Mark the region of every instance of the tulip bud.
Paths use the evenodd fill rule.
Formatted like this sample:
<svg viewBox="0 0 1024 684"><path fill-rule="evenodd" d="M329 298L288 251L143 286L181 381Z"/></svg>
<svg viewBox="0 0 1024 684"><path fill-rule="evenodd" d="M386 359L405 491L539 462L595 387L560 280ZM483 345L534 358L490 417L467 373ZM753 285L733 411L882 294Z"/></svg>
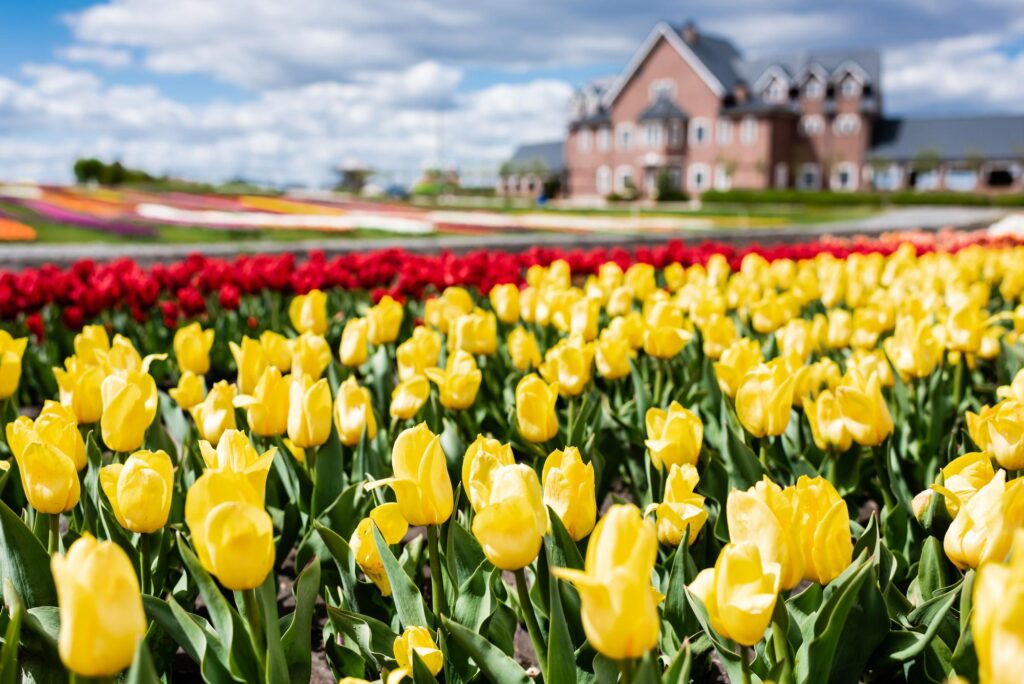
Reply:
<svg viewBox="0 0 1024 684"><path fill-rule="evenodd" d="M73 343L76 356L84 363L88 365L99 365L110 349L110 340L105 327L101 325L86 325L75 337Z"/></svg>
<svg viewBox="0 0 1024 684"><path fill-rule="evenodd" d="M291 377L287 376L282 377L281 372L276 366L268 365L264 370L251 395L241 395L234 398L234 406L246 409L248 427L255 434L266 437L282 435L286 432L289 412Z"/></svg>
<svg viewBox="0 0 1024 684"><path fill-rule="evenodd" d="M759 365L763 359L760 347L756 341L748 338L741 338L728 347L722 354L719 361L713 365L721 392L734 399L747 373Z"/></svg>
<svg viewBox="0 0 1024 684"><path fill-rule="evenodd" d="M904 380L927 377L942 359L943 347L934 333L931 325L924 319L919 320L909 316L902 316L897 321L894 334L882 342L888 358Z"/></svg>
<svg viewBox="0 0 1024 684"><path fill-rule="evenodd" d="M255 588L261 585L273 567L275 556L273 524L269 515L263 508L263 495L255 491L247 477L232 470L210 469L198 478L186 494L185 517L199 561L205 570L215 576L226 589L238 591Z"/></svg>
<svg viewBox="0 0 1024 684"><path fill-rule="evenodd" d="M645 352L650 356L662 359L671 359L680 353L692 337L692 332L686 329L669 325L660 325L658 326L649 326L645 329L643 346Z"/></svg>
<svg viewBox="0 0 1024 684"><path fill-rule="evenodd" d="M594 346L579 339L564 339L548 351L539 369L547 382L557 384L559 392L565 396L572 397L580 395L591 380L594 351Z"/></svg>
<svg viewBox="0 0 1024 684"><path fill-rule="evenodd" d="M798 528L799 515L797 491L793 488L782 489L766 477L746 491L734 490L729 493L726 509L730 540L734 542L751 542L759 548L761 559L767 564L778 564L779 589L788 590L795 586L804 575L801 540Z"/></svg>
<svg viewBox="0 0 1024 684"><path fill-rule="evenodd" d="M366 317L368 324L367 336L370 343L376 345L381 345L393 342L397 339L405 311L401 304L386 294L379 302L368 310Z"/></svg>
<svg viewBox="0 0 1024 684"><path fill-rule="evenodd" d="M397 503L385 503L374 508L368 518L364 518L357 526L350 539L349 544L357 564L367 577L376 584L382 595L386 597L391 595L391 586L373 536L373 526L376 525L387 544L392 545L401 541L408 531L408 524L401 514Z"/></svg>
<svg viewBox="0 0 1024 684"><path fill-rule="evenodd" d="M76 470L83 470L86 466L86 458L85 445L72 411L61 404L50 400L46 400L41 411L35 420L20 416L6 426L6 433L9 447L16 458L31 442L42 442L52 445L71 460Z"/></svg>
<svg viewBox="0 0 1024 684"><path fill-rule="evenodd" d="M114 452L132 452L141 447L146 431L156 416L158 401L158 396L155 382L150 374L139 371L119 371L106 377L101 386L103 409L101 420L101 431L104 443Z"/></svg>
<svg viewBox="0 0 1024 684"><path fill-rule="evenodd" d="M223 380L215 384L203 402L196 405L190 410L196 424L200 437L216 446L225 430L236 428L234 405L236 394L236 388Z"/></svg>
<svg viewBox="0 0 1024 684"><path fill-rule="evenodd" d="M369 356L368 349L368 324L365 318L352 318L347 321L343 329L340 347L340 360L345 366L356 367L365 363Z"/></svg>
<svg viewBox="0 0 1024 684"><path fill-rule="evenodd" d="M377 426L368 389L360 386L353 375L339 385L334 411L335 424L341 443L347 446L354 446L358 444L363 435L364 431L368 440L374 439L377 432Z"/></svg>
<svg viewBox="0 0 1024 684"><path fill-rule="evenodd" d="M519 319L520 302L519 302L520 294L518 286L513 283L494 285L489 294L489 300L498 320L506 324L515 324Z"/></svg>
<svg viewBox="0 0 1024 684"><path fill-rule="evenodd" d="M673 400L667 411L656 407L648 409L645 418L647 438L645 442L654 465L660 470L664 463L666 467L685 464L696 465L701 452L703 435L703 424L697 416Z"/></svg>
<svg viewBox="0 0 1024 684"><path fill-rule="evenodd" d="M588 342L594 340L598 334L598 327L601 310L601 303L600 299L586 297L580 300L571 307L571 318L570 331L573 336L577 336Z"/></svg>
<svg viewBox="0 0 1024 684"><path fill-rule="evenodd" d="M449 330L448 345L449 351L463 350L471 354L491 355L497 352L497 327L495 314L477 309L473 312L458 317L452 324Z"/></svg>
<svg viewBox="0 0 1024 684"><path fill-rule="evenodd" d="M169 394L178 404L182 410L188 411L203 401L205 394L205 383L203 378L190 371L185 371L180 376L177 386L169 390Z"/></svg>
<svg viewBox="0 0 1024 684"><path fill-rule="evenodd" d="M330 364L332 359L332 353L329 345L324 337L310 333L304 333L293 341L293 349L291 366L293 375L307 375L315 379L319 379Z"/></svg>
<svg viewBox="0 0 1024 684"><path fill-rule="evenodd" d="M207 441L199 441L200 450L207 468L210 470L235 472L247 478L253 490L258 496L261 505L265 494L267 477L277 451L277 447L272 447L262 454L258 453L245 433L234 429L226 430L216 449Z"/></svg>
<svg viewBox="0 0 1024 684"><path fill-rule="evenodd" d="M393 477L380 483L390 485L394 491L403 517L412 525L435 525L444 523L451 515L454 504L452 487L447 468L447 462L438 437L431 432L424 422L414 427L404 430L395 441L392 452Z"/></svg>
<svg viewBox="0 0 1024 684"><path fill-rule="evenodd" d="M793 402L794 378L783 363L783 359L776 359L766 364L761 364L747 373L736 393L736 410L739 420L751 435L758 437L782 435L788 423Z"/></svg>
<svg viewBox="0 0 1024 684"><path fill-rule="evenodd" d="M64 667L80 676L97 678L114 676L132 663L138 642L146 636L147 624L138 581L131 561L122 548L110 541L99 542L86 532L70 546L66 555L55 555L51 561L51 568L58 595L60 622L58 649Z"/></svg>
<svg viewBox="0 0 1024 684"><path fill-rule="evenodd" d="M851 433L854 441L863 446L874 446L882 443L888 435L892 433L894 426L886 403L882 394L879 376L872 372L869 376L854 370L847 373L840 385L836 390L836 398L845 421L847 430Z"/></svg>
<svg viewBox="0 0 1024 684"><path fill-rule="evenodd" d="M73 455L61 450L67 446L47 441L33 429L31 420L20 416L16 421L8 424L6 430L8 442L17 462L23 489L29 504L41 513L56 514L70 510L78 502L80 495L80 484L76 465Z"/></svg>
<svg viewBox="0 0 1024 684"><path fill-rule="evenodd" d="M630 371L631 348L627 339L623 336L616 335L606 329L595 344L595 362L599 373L604 379L615 380L628 376Z"/></svg>
<svg viewBox="0 0 1024 684"><path fill-rule="evenodd" d="M779 564L771 562L765 562L757 544L750 542L733 542L725 546L721 551L714 567L701 571L690 585L689 590L703 603L712 627L721 636L743 646L752 647L760 641L771 622L779 590Z"/></svg>
<svg viewBox="0 0 1024 684"><path fill-rule="evenodd" d="M124 464L116 463L105 466L99 472L100 483L118 523L127 530L137 533L152 533L162 528L167 523L173 492L173 467L169 456L163 451L138 451L128 457Z"/></svg>
<svg viewBox="0 0 1024 684"><path fill-rule="evenodd" d="M852 444L853 437L847 428L847 423L838 400L831 391L826 390L820 394L816 400L806 399L804 403L804 407L816 446L823 451L834 453L842 453L848 450Z"/></svg>
<svg viewBox="0 0 1024 684"><path fill-rule="evenodd" d="M413 673L413 652L417 655L432 675L436 675L442 670L444 662L443 654L434 641L430 633L426 628L418 626L406 627L402 635L396 638L394 642L394 655L399 668L395 672L404 671L405 676ZM393 672L388 678L388 682L392 682ZM395 681L402 678L396 676Z"/></svg>
<svg viewBox="0 0 1024 684"><path fill-rule="evenodd" d="M595 526L597 505L596 501L594 468L592 463L584 464L577 448L569 446L562 450L552 451L546 459L542 474L544 504L552 509L560 519L574 541L579 541L589 534Z"/></svg>
<svg viewBox="0 0 1024 684"><path fill-rule="evenodd" d="M213 329L203 330L198 322L179 328L175 333L173 340L173 349L179 368L183 373L188 371L198 375L203 375L209 371L210 365L209 353L214 341L215 333Z"/></svg>
<svg viewBox="0 0 1024 684"><path fill-rule="evenodd" d="M397 347L396 354L399 379L403 381L417 375L423 375L426 368L436 366L439 359L441 347L441 339L438 333L424 326L417 326L413 331L412 336Z"/></svg>
<svg viewBox="0 0 1024 684"><path fill-rule="evenodd" d="M287 427L288 436L297 447L304 448L319 446L325 443L330 436L331 426L332 400L330 388L325 379L315 380L306 375L296 376L292 375L289 393L289 407Z"/></svg>
<svg viewBox="0 0 1024 684"><path fill-rule="evenodd" d="M240 346L233 341L229 341L229 346L237 367L237 379L236 383L240 394L249 395L253 393L258 382L269 362L266 352L260 342L247 336L245 336Z"/></svg>
<svg viewBox="0 0 1024 684"><path fill-rule="evenodd" d="M623 271L619 264L613 261L602 263L598 270L598 280L602 289L609 293L622 284L623 276Z"/></svg>
<svg viewBox="0 0 1024 684"><path fill-rule="evenodd" d="M417 415L429 397L430 391L430 384L426 377L419 375L414 375L400 382L393 390L389 412L392 417L401 420L407 420Z"/></svg>
<svg viewBox="0 0 1024 684"><path fill-rule="evenodd" d="M497 440L478 435L472 444L466 449L462 466L462 480L463 488L474 510L478 512L483 504L489 500L492 480L496 470L503 465L513 465L515 461L510 445L501 443Z"/></svg>
<svg viewBox="0 0 1024 684"><path fill-rule="evenodd" d="M837 577L851 564L853 547L849 523L849 517L846 505L830 482L820 477L812 478L800 476L795 487L797 498L799 535L802 541L804 569L804 579L825 585Z"/></svg>
<svg viewBox="0 0 1024 684"><path fill-rule="evenodd" d="M87 364L75 355L64 360L64 369L54 367L53 372L58 385L61 403L73 410L79 424L90 424L99 420L102 414L102 397L100 388L104 378L103 370L99 366Z"/></svg>
<svg viewBox="0 0 1024 684"><path fill-rule="evenodd" d="M259 342L270 365L274 366L283 373L287 373L291 367L294 341L277 332L267 330L260 334Z"/></svg>
<svg viewBox="0 0 1024 684"><path fill-rule="evenodd" d="M532 442L544 442L554 437L558 432L559 426L555 406L558 396L558 382L549 384L536 375L531 373L520 380L516 388L516 417L519 434L526 440Z"/></svg>
<svg viewBox="0 0 1024 684"><path fill-rule="evenodd" d="M802 366L796 371L794 378L794 406L803 407L806 399L815 399L825 389L834 390L841 382L842 374L838 364L826 357L816 362Z"/></svg>
<svg viewBox="0 0 1024 684"><path fill-rule="evenodd" d="M440 401L445 408L463 410L472 406L476 399L482 379L482 375L472 355L460 349L448 358L446 370L435 367L425 369L426 376L438 386Z"/></svg>
<svg viewBox="0 0 1024 684"><path fill-rule="evenodd" d="M520 371L527 371L540 365L541 359L536 340L533 334L521 327L517 327L510 332L507 342L507 348L510 359L514 368Z"/></svg>
<svg viewBox="0 0 1024 684"><path fill-rule="evenodd" d="M477 496L478 511L473 519L472 530L489 561L498 568L504 570L518 570L532 563L536 558L548 527L547 510L544 503L540 483L534 470L525 464L501 465L494 470L488 497L481 504Z"/></svg>
<svg viewBox="0 0 1024 684"><path fill-rule="evenodd" d="M318 289L314 289L304 295L297 295L291 302L289 308L289 317L294 328L300 334L309 332L318 335L324 335L327 330L327 295Z"/></svg>
<svg viewBox="0 0 1024 684"><path fill-rule="evenodd" d="M27 346L28 338L21 338L15 339L6 331L0 329L0 399L6 399L14 394L19 384L22 366L22 359Z"/></svg>
<svg viewBox="0 0 1024 684"><path fill-rule="evenodd" d="M704 497L694 492L700 479L694 465L688 464L671 464L666 482L664 501L656 506L658 542L677 548L682 541L683 535L688 532L688 544L693 545L708 516L704 506Z"/></svg>
<svg viewBox="0 0 1024 684"><path fill-rule="evenodd" d="M716 361L739 337L736 327L732 319L728 316L720 314L713 314L705 325L701 327L704 355Z"/></svg>
<svg viewBox="0 0 1024 684"><path fill-rule="evenodd" d="M653 292L657 289L654 267L650 264L638 262L631 265L625 272L623 281L625 285L631 289L635 297L640 300L644 300Z"/></svg>

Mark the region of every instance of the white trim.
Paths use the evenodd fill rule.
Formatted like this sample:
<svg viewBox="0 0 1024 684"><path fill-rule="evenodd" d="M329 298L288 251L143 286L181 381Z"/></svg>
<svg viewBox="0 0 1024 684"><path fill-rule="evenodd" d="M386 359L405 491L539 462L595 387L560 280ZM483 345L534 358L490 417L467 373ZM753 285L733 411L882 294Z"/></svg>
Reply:
<svg viewBox="0 0 1024 684"><path fill-rule="evenodd" d="M612 146L612 141L613 133L611 127L607 125L603 125L597 129L597 133L595 136L595 147L600 152L606 152L610 150Z"/></svg>
<svg viewBox="0 0 1024 684"><path fill-rule="evenodd" d="M716 123L715 128L715 139L717 145L723 146L732 144L734 136L734 125L732 120L728 118L719 118Z"/></svg>
<svg viewBox="0 0 1024 684"><path fill-rule="evenodd" d="M691 163L687 168L687 189L700 192L710 189L712 180L710 174L710 170L708 164L704 163ZM699 171L704 182L698 184L695 178Z"/></svg>
<svg viewBox="0 0 1024 684"><path fill-rule="evenodd" d="M822 182L820 166L816 163L812 162L807 162L799 165L799 172L796 181L796 188L803 190L810 190L821 189ZM804 178L807 172L812 172L815 180L809 185L804 183Z"/></svg>
<svg viewBox="0 0 1024 684"><path fill-rule="evenodd" d="M610 168L606 165L600 165L595 172L595 187L597 192L601 195L608 195L611 191L613 186L612 181L612 173Z"/></svg>
<svg viewBox="0 0 1024 684"><path fill-rule="evenodd" d="M577 133L577 150L581 153L588 153L591 151L593 144L593 133L591 129L587 128L581 128Z"/></svg>
<svg viewBox="0 0 1024 684"><path fill-rule="evenodd" d="M810 77L815 76L821 79L823 85L827 85L830 79L829 71L816 62L807 66L799 75L797 82L801 87L805 86Z"/></svg>
<svg viewBox="0 0 1024 684"><path fill-rule="evenodd" d="M629 165L620 165L615 169L613 183L613 190L618 193L623 193L626 189L626 177L628 176L634 188L636 187L635 178L635 173L633 167Z"/></svg>
<svg viewBox="0 0 1024 684"><path fill-rule="evenodd" d="M824 99L827 89L827 81L823 79L816 74L809 74L800 87L800 92L802 97L813 100L819 100ZM812 82L816 84L820 90L815 94L811 94L810 89Z"/></svg>
<svg viewBox="0 0 1024 684"><path fill-rule="evenodd" d="M866 83L870 80L866 71L856 62L848 59L843 62L833 70L832 74L836 81L841 80L841 77L848 74L859 80L862 85Z"/></svg>
<svg viewBox="0 0 1024 684"><path fill-rule="evenodd" d="M825 124L823 116L819 114L805 114L800 119L798 124L800 134L804 137L814 137L822 134L825 130Z"/></svg>
<svg viewBox="0 0 1024 684"><path fill-rule="evenodd" d="M757 118L751 115L745 115L740 120L740 131L739 135L741 144L749 146L757 143L758 131L758 123ZM747 135L748 131L752 133Z"/></svg>
<svg viewBox="0 0 1024 684"><path fill-rule="evenodd" d="M769 76L780 78L791 86L791 77L780 65L772 65L766 69L754 84L753 89L754 92L762 92L767 84L766 82Z"/></svg>
<svg viewBox="0 0 1024 684"><path fill-rule="evenodd" d="M610 105L614 102L660 39L664 38L680 55L698 75L712 91L716 95L720 97L724 96L726 91L723 85L695 54L673 28L663 20L655 26L639 49L635 52L623 73L606 96L606 104Z"/></svg>
<svg viewBox="0 0 1024 684"><path fill-rule="evenodd" d="M699 147L707 146L711 143L713 132L712 133L711 119L704 117L697 117L690 120L688 134L689 145ZM703 129L704 133L702 140L698 140L696 133L698 129Z"/></svg>
<svg viewBox="0 0 1024 684"><path fill-rule="evenodd" d="M859 186L858 168L855 163L847 161L836 164L832 170L832 177L830 181L830 189L845 191L855 191ZM839 175L844 169L847 173L850 182L844 186L839 181Z"/></svg>
<svg viewBox="0 0 1024 684"><path fill-rule="evenodd" d="M732 174L728 169L726 164L722 163L716 163L714 171L714 186L716 190L725 191L731 189L732 183Z"/></svg>
<svg viewBox="0 0 1024 684"><path fill-rule="evenodd" d="M833 120L832 127L833 133L838 136L852 136L860 133L861 123L861 117L855 113L846 112L840 114Z"/></svg>
<svg viewBox="0 0 1024 684"><path fill-rule="evenodd" d="M633 122L621 122L615 126L614 145L615 149L621 151L627 151L631 149L635 146L635 128ZM629 144L625 145L622 144L622 137L623 133L628 131Z"/></svg>

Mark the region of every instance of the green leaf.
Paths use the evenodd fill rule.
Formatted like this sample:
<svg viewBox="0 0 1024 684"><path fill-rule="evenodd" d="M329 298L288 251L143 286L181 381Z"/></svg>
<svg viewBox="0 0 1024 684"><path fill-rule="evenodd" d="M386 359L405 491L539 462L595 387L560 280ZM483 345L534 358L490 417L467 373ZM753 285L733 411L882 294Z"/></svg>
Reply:
<svg viewBox="0 0 1024 684"><path fill-rule="evenodd" d="M727 401L724 396L720 406L720 413L721 429L719 450L728 471L731 487L739 489L746 489L759 482L766 473L759 459L745 442L742 436L741 427L729 408Z"/></svg>
<svg viewBox="0 0 1024 684"><path fill-rule="evenodd" d="M909 592L912 599L916 596L919 600L914 602L922 605L947 586L950 567L941 542L937 538L929 536L923 543L917 574Z"/></svg>
<svg viewBox="0 0 1024 684"><path fill-rule="evenodd" d="M420 626L429 628L430 624L426 616L427 612L421 595L418 589L400 565L375 524L373 530L374 538L386 573L390 582L397 612L403 627Z"/></svg>
<svg viewBox="0 0 1024 684"><path fill-rule="evenodd" d="M497 600L490 590L490 580L494 567L485 559L472 574L461 585L453 607L453 618L461 624L475 631L479 631L483 624L496 608Z"/></svg>
<svg viewBox="0 0 1024 684"><path fill-rule="evenodd" d="M143 603L147 616L161 627L184 651L195 663L199 664L205 681L216 684L236 682L240 680L230 674L228 667L228 656L218 636L204 619L186 612L172 596L165 602L154 596L143 595Z"/></svg>
<svg viewBox="0 0 1024 684"><path fill-rule="evenodd" d="M917 658L931 642L938 631L942 626L947 614L959 596L959 586L941 595L936 597L923 605L912 614L912 618L916 624L928 625L926 631L922 634L915 634L914 642L888 655L892 660L902 662Z"/></svg>
<svg viewBox="0 0 1024 684"><path fill-rule="evenodd" d="M282 645L292 682L309 682L311 670L311 648L312 624L316 599L318 595L320 582L320 560L316 558L300 573L293 587L295 599L295 610L291 617L291 621L282 638Z"/></svg>
<svg viewBox="0 0 1024 684"><path fill-rule="evenodd" d="M482 636L441 615L441 622L446 632L466 651L489 681L504 684L531 684L532 681L515 661Z"/></svg>
<svg viewBox="0 0 1024 684"><path fill-rule="evenodd" d="M328 606L327 611L333 627L344 639L355 644L366 659L374 664L374 669L379 670L385 662L392 658L395 635L389 626L369 616L344 610L333 606Z"/></svg>
<svg viewBox="0 0 1024 684"><path fill-rule="evenodd" d="M260 587L256 589L257 597L259 601L266 646L266 659L265 682L284 682L289 680L289 664L286 660L280 630L280 623L277 607L277 581L274 573L270 572ZM308 681L308 677L301 681ZM292 671L293 678L296 673Z"/></svg>
<svg viewBox="0 0 1024 684"><path fill-rule="evenodd" d="M0 651L0 684L15 684L19 678L18 655L22 623L25 613L25 608L13 584L6 578L3 582L3 590L4 600L10 620L4 633L4 642L3 647Z"/></svg>
<svg viewBox="0 0 1024 684"><path fill-rule="evenodd" d="M547 680L551 684L571 684L577 681L577 677L574 654L575 649L564 614L559 587L560 582L553 574L549 574L550 615L548 631L548 648L546 656L546 666L544 670Z"/></svg>
<svg viewBox="0 0 1024 684"><path fill-rule="evenodd" d="M57 604L57 598L50 567L50 558L46 550L34 534L16 514L4 503L0 500L0 577L8 579L27 609L42 606L52 606Z"/></svg>
<svg viewBox="0 0 1024 684"><path fill-rule="evenodd" d="M674 554L672 566L670 571L664 609L665 619L674 627L677 637L681 640L696 630L697 625L693 624L692 613L689 609L685 591L685 586L696 576L696 569L689 555L689 529L688 527Z"/></svg>
<svg viewBox="0 0 1024 684"><path fill-rule="evenodd" d="M717 634L711 626L706 609L700 599L692 594L689 589L686 589L686 597L692 611L705 633L711 641L728 676L729 681L737 682L742 680L742 669L741 654L733 650L730 645Z"/></svg>
<svg viewBox="0 0 1024 684"><path fill-rule="evenodd" d="M319 517L338 497L344 489L346 472L343 461L343 448L333 425L327 442L317 448L315 471L316 475L312 498L312 513L314 517Z"/></svg>
<svg viewBox="0 0 1024 684"><path fill-rule="evenodd" d="M548 556L551 567L564 567L583 570L584 564L578 547L556 512L549 506L550 534L544 538L546 552Z"/></svg>
<svg viewBox="0 0 1024 684"><path fill-rule="evenodd" d="M413 651L412 671L414 684L438 684L436 679L425 664L419 654Z"/></svg>
<svg viewBox="0 0 1024 684"><path fill-rule="evenodd" d="M125 678L125 684L158 684L160 679L156 671L145 638L138 642L132 664Z"/></svg>

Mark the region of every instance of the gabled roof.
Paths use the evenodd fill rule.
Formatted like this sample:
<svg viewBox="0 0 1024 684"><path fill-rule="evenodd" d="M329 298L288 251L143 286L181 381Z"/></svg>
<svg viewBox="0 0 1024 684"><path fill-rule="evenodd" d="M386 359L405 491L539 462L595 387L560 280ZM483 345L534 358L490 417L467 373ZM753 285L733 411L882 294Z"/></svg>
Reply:
<svg viewBox="0 0 1024 684"><path fill-rule="evenodd" d="M549 173L560 173L565 169L564 142L560 140L539 143L525 144L519 146L508 161L508 165L514 170L533 170L534 167L541 166Z"/></svg>
<svg viewBox="0 0 1024 684"><path fill-rule="evenodd" d="M810 52L786 54L752 60L738 62L736 66L742 77L750 84L756 84L770 72L777 73L784 73L793 84L801 83L809 71L827 74L830 81L836 81L849 70L862 79L875 85L879 82L881 68L879 52L875 50L854 50L847 51Z"/></svg>
<svg viewBox="0 0 1024 684"><path fill-rule="evenodd" d="M940 160L961 160L974 156L992 160L1005 160L1020 159L1024 154L1024 115L1011 116L981 116L967 117L882 119L874 125L870 155L874 158L897 161L912 160L920 154L937 154Z"/></svg>
<svg viewBox="0 0 1024 684"><path fill-rule="evenodd" d="M689 116L667 96L661 95L656 102L646 108L638 117L638 121L663 120L685 120Z"/></svg>

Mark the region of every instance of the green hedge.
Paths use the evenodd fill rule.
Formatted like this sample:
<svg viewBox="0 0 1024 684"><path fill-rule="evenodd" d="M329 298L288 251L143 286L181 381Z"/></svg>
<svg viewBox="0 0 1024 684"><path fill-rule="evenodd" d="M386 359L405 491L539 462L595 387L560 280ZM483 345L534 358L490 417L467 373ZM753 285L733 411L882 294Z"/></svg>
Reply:
<svg viewBox="0 0 1024 684"><path fill-rule="evenodd" d="M751 190L738 189L725 191L712 190L701 194L702 201L708 203L758 204L764 203L838 206L935 205L986 206L1024 206L1024 194L990 196L973 193L944 191L930 192L899 191L886 193L876 192L840 192L785 189Z"/></svg>

